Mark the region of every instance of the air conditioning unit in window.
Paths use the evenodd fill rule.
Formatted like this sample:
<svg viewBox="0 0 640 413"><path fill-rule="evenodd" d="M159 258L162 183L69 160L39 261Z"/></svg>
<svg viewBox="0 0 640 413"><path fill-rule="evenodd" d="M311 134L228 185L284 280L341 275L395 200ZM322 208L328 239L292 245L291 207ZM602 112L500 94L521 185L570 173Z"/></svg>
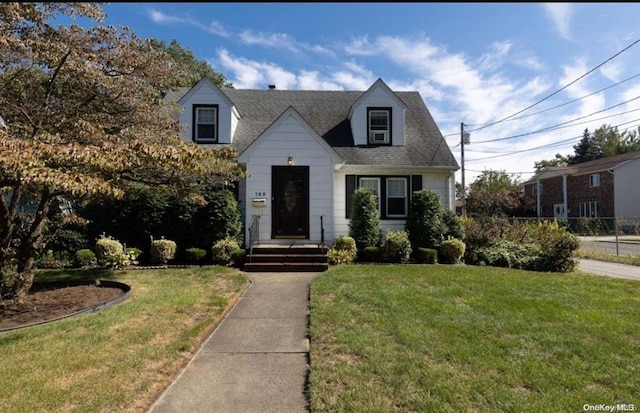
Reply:
<svg viewBox="0 0 640 413"><path fill-rule="evenodd" d="M370 132L370 142L377 142L384 143L388 141L388 132L386 131L374 131Z"/></svg>

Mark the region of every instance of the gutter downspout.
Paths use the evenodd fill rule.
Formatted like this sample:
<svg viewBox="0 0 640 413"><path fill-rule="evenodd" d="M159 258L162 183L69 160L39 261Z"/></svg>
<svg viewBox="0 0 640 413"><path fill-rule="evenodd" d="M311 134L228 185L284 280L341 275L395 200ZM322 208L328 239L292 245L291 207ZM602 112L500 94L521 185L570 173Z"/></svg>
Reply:
<svg viewBox="0 0 640 413"><path fill-rule="evenodd" d="M567 190L567 176L565 173L563 176L563 203L564 205L563 218L566 219L568 218L568 202L567 197L568 199Z"/></svg>
<svg viewBox="0 0 640 413"><path fill-rule="evenodd" d="M540 218L541 214L541 184L539 178L536 182L537 187L536 190L536 208L537 218Z"/></svg>

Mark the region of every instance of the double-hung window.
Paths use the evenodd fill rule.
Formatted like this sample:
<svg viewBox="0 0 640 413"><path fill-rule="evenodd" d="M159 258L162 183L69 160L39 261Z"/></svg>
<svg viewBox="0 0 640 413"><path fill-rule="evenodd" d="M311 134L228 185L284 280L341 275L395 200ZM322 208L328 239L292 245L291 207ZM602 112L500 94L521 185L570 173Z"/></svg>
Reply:
<svg viewBox="0 0 640 413"><path fill-rule="evenodd" d="M216 143L218 140L218 105L193 105L193 138L194 142L203 143Z"/></svg>
<svg viewBox="0 0 640 413"><path fill-rule="evenodd" d="M381 211L380 194L380 178L376 177L360 177L359 180L359 188L365 188L371 191L373 195L376 200L378 206L378 210Z"/></svg>
<svg viewBox="0 0 640 413"><path fill-rule="evenodd" d="M580 217L593 218L597 217L598 216L597 207L597 201L593 201L589 202L580 202Z"/></svg>
<svg viewBox="0 0 640 413"><path fill-rule="evenodd" d="M600 174L598 173L596 174L591 174L589 178L589 181L590 187L599 187L600 185Z"/></svg>
<svg viewBox="0 0 640 413"><path fill-rule="evenodd" d="M399 178L391 177L386 179L386 215L389 217L406 217L407 215L408 200L407 191L407 178Z"/></svg>
<svg viewBox="0 0 640 413"><path fill-rule="evenodd" d="M390 144L391 140L391 108L368 108L367 114L368 118L368 130L369 138L368 140L370 144Z"/></svg>

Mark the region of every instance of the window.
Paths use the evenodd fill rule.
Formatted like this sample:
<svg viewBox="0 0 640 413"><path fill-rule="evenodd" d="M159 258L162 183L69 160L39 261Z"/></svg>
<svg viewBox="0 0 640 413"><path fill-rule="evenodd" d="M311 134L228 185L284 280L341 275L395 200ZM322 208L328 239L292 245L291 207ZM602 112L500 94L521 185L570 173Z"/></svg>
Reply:
<svg viewBox="0 0 640 413"><path fill-rule="evenodd" d="M359 188L365 188L370 190L373 194L377 202L378 206L378 210L380 211L380 198L379 200L380 192L380 178L364 177L359 178Z"/></svg>
<svg viewBox="0 0 640 413"><path fill-rule="evenodd" d="M580 217L582 217L593 218L598 216L597 211L597 202L581 202L580 205Z"/></svg>
<svg viewBox="0 0 640 413"><path fill-rule="evenodd" d="M597 174L591 174L589 178L589 183L590 187L599 187L600 185L600 175L599 173Z"/></svg>
<svg viewBox="0 0 640 413"><path fill-rule="evenodd" d="M209 143L218 141L218 105L193 105L193 130L192 135L195 142Z"/></svg>
<svg viewBox="0 0 640 413"><path fill-rule="evenodd" d="M387 178L386 182L387 194L387 216L392 217L407 217L407 178Z"/></svg>
<svg viewBox="0 0 640 413"><path fill-rule="evenodd" d="M391 108L368 108L368 122L369 144L389 144L391 141Z"/></svg>

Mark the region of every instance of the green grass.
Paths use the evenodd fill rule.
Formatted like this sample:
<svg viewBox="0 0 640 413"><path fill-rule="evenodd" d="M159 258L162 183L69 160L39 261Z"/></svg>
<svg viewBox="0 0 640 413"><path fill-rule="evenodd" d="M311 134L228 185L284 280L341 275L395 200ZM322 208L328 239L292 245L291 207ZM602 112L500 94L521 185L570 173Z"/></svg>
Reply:
<svg viewBox="0 0 640 413"><path fill-rule="evenodd" d="M48 271L38 273L38 281L70 279L107 278L126 283L132 287L132 295L128 300L99 312L32 327L0 333L0 412L145 412L193 355L200 344L219 322L225 310L233 303L248 284L246 277L228 268L206 268L124 271Z"/></svg>
<svg viewBox="0 0 640 413"><path fill-rule="evenodd" d="M433 265L352 265L336 267L316 278L311 285L310 360L309 392L312 412L519 412L582 411L584 404L640 403L640 283L581 274L553 274L484 267Z"/></svg>
<svg viewBox="0 0 640 413"><path fill-rule="evenodd" d="M594 251L583 249L579 249L576 253L576 257L601 261L624 264L640 266L640 255L633 255L629 254L625 255L616 255L600 251Z"/></svg>

